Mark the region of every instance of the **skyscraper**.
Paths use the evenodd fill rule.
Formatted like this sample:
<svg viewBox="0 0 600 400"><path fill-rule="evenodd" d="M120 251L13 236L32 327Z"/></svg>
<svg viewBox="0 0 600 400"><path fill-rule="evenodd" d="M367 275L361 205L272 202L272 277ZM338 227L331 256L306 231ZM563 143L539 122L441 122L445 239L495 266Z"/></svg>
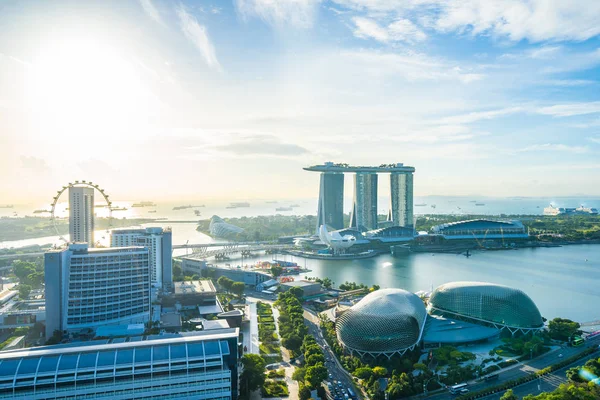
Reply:
<svg viewBox="0 0 600 400"><path fill-rule="evenodd" d="M370 230L377 229L377 201L378 179L377 174L372 172L356 172L354 182L354 199L350 222L350 227L358 229L365 229Z"/></svg>
<svg viewBox="0 0 600 400"><path fill-rule="evenodd" d="M90 248L94 246L94 189L86 187L69 187L69 226L70 242L84 242L88 243Z"/></svg>
<svg viewBox="0 0 600 400"><path fill-rule="evenodd" d="M390 175L391 211L388 217L392 221L394 226L413 227L413 172L392 172Z"/></svg>
<svg viewBox="0 0 600 400"><path fill-rule="evenodd" d="M320 188L318 208L317 219L317 233L320 225L327 225L335 230L344 228L343 215L344 174L337 172L322 172L320 178Z"/></svg>
<svg viewBox="0 0 600 400"><path fill-rule="evenodd" d="M172 233L169 227L167 230L159 227L152 227L143 229L116 229L111 231L111 247L143 246L149 250L149 260L151 281L154 286L166 290L170 290L173 284L172 275Z"/></svg>
<svg viewBox="0 0 600 400"><path fill-rule="evenodd" d="M141 247L105 248L90 249L86 243L76 243L66 248L48 251L45 256L46 338L51 337L56 330L61 331L76 332L88 329L94 330L99 326L149 322L150 316L150 274L148 249Z"/></svg>

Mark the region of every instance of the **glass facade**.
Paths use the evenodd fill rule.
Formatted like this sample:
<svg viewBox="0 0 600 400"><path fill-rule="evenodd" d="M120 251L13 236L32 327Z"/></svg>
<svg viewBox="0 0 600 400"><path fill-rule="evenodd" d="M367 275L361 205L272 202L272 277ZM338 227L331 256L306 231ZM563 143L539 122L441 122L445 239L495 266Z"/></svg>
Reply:
<svg viewBox="0 0 600 400"><path fill-rule="evenodd" d="M370 230L377 229L377 207L378 185L378 177L376 173L366 173L356 172L354 182L354 201L350 224L350 228L355 228L359 230Z"/></svg>
<svg viewBox="0 0 600 400"><path fill-rule="evenodd" d="M394 225L399 226L412 228L414 224L413 221L413 173L390 173L391 210L390 217Z"/></svg>
<svg viewBox="0 0 600 400"><path fill-rule="evenodd" d="M39 347L29 351L20 351L0 354L0 399L25 399L29 400L54 399L160 399L164 398L215 399L234 399L237 395L237 329L227 329L217 333L162 339L154 339L115 343Z"/></svg>
<svg viewBox="0 0 600 400"><path fill-rule="evenodd" d="M228 223L218 216L214 215L211 219L209 227L209 231L212 236L223 238L233 238L239 233L243 232L244 229Z"/></svg>
<svg viewBox="0 0 600 400"><path fill-rule="evenodd" d="M415 347L420 341L427 315L425 307L421 299L412 293L399 289L380 289L368 295L340 316L336 322L336 330L339 341L348 350L362 355L369 354L374 356L382 354L389 356L396 354L402 354L406 351Z"/></svg>
<svg viewBox="0 0 600 400"><path fill-rule="evenodd" d="M535 303L523 292L517 289L491 283L475 282L454 282L438 286L429 299L429 306L432 312L450 317L460 317L511 328L536 329L543 327L542 317Z"/></svg>
<svg viewBox="0 0 600 400"><path fill-rule="evenodd" d="M336 230L344 228L343 219L343 206L344 184L344 173L321 173L320 182L320 189L318 206L317 223L316 231L318 232L320 226L325 225Z"/></svg>

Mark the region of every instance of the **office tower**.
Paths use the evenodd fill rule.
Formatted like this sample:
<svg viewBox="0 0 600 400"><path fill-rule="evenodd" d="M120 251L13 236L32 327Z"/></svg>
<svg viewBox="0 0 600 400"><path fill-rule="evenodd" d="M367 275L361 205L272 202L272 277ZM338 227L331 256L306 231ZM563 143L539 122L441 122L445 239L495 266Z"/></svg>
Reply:
<svg viewBox="0 0 600 400"><path fill-rule="evenodd" d="M318 208L317 219L317 231L322 224L330 227L335 230L344 228L343 215L344 176L343 173L333 172L322 172L320 178L320 188Z"/></svg>
<svg viewBox="0 0 600 400"><path fill-rule="evenodd" d="M394 226L413 227L413 172L391 172L390 177L391 207L390 216Z"/></svg>
<svg viewBox="0 0 600 400"><path fill-rule="evenodd" d="M52 250L45 252L46 337L50 338L55 331L80 332L106 325L138 323L148 322L150 318L150 279L149 254L148 249L141 247L107 248L89 248L86 243L76 243L62 249Z"/></svg>
<svg viewBox="0 0 600 400"><path fill-rule="evenodd" d="M361 230L370 230L377 229L377 195L378 177L376 173L368 172L356 172L354 182L354 199L350 222L350 227Z"/></svg>
<svg viewBox="0 0 600 400"><path fill-rule="evenodd" d="M146 247L149 251L149 258L151 281L153 286L167 290L171 290L173 285L172 274L172 233L170 228L165 229L158 227L142 229L116 229L111 232L111 247L118 247L139 246Z"/></svg>
<svg viewBox="0 0 600 400"><path fill-rule="evenodd" d="M69 226L70 242L74 243L79 242L83 242L88 243L90 248L94 246L94 189L86 187L69 187Z"/></svg>
<svg viewBox="0 0 600 400"><path fill-rule="evenodd" d="M146 337L140 336L83 343L77 342L66 345L38 347L0 353L0 399L40 400L45 399L104 399L124 400L143 399L220 399L238 399L238 328L226 328L194 333L157 335Z"/></svg>

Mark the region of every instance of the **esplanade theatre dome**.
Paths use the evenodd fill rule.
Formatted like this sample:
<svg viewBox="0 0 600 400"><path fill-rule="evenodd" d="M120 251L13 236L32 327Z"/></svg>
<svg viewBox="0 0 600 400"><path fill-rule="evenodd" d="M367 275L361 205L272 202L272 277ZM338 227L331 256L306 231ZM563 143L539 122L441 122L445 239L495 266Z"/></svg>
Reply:
<svg viewBox="0 0 600 400"><path fill-rule="evenodd" d="M414 294L401 289L380 289L369 294L341 315L336 322L336 330L339 341L346 349L353 353L357 353L362 356L366 354L374 356L382 354L390 357L395 354L403 354L408 350L412 350L420 342L427 314L426 309L421 299Z"/></svg>
<svg viewBox="0 0 600 400"><path fill-rule="evenodd" d="M523 291L506 286L482 282L454 282L441 285L435 289L429 300L429 308L430 312L450 317L462 317L477 322L489 323L498 327L524 331L539 329L543 327L543 321L537 306Z"/></svg>

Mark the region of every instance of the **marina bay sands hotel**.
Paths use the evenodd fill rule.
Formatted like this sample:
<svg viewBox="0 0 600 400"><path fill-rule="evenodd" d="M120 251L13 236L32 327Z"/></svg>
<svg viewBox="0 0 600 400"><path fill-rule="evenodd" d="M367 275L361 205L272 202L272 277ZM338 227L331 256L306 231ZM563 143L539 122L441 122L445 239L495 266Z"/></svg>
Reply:
<svg viewBox="0 0 600 400"><path fill-rule="evenodd" d="M354 180L354 199L351 213L350 228L366 231L378 229L377 212L378 186L378 173L390 173L391 206L388 215L386 225L413 228L413 175L415 168L398 163L394 164L383 164L378 167L356 166L327 162L322 165L317 165L303 168L308 171L321 172L317 220L317 229L322 225L326 225L336 230L345 228L343 218L344 173L355 173Z"/></svg>

